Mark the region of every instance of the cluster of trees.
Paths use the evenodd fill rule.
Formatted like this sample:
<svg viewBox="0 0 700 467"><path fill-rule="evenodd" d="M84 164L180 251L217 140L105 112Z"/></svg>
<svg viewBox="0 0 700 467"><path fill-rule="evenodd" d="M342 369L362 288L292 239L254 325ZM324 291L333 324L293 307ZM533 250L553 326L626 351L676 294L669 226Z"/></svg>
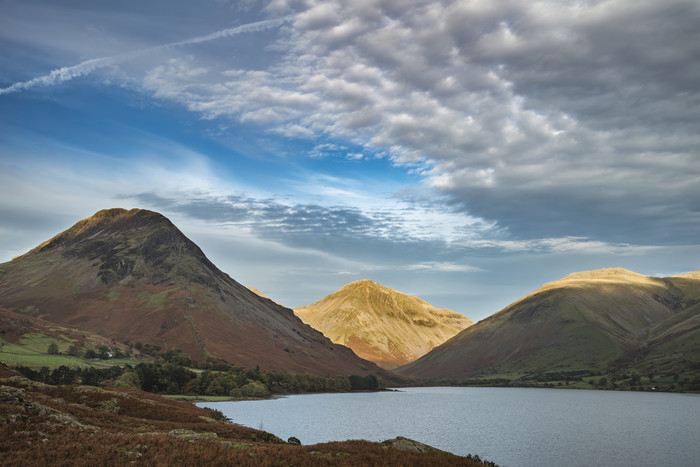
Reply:
<svg viewBox="0 0 700 467"><path fill-rule="evenodd" d="M82 343L75 343L70 346L66 352L66 355L88 359L100 359L105 360L109 359L128 358L132 356L131 351L123 351L118 346L111 347L104 345L95 346L86 348ZM60 355L61 353L57 344L55 343L49 344L47 352L51 355Z"/></svg>
<svg viewBox="0 0 700 467"><path fill-rule="evenodd" d="M80 383L88 385L112 385L123 388L139 389L153 393L241 397L268 397L273 393L346 392L356 390L378 390L381 386L380 380L374 375L332 376L328 377L302 374L295 375L266 372L259 369L247 369L218 362L194 362L177 350L171 350L158 355L157 361L132 365L118 366L103 369L60 366L52 370L44 366L38 371L25 367L18 367L19 371L29 378L49 384L69 384Z"/></svg>
<svg viewBox="0 0 700 467"><path fill-rule="evenodd" d="M86 385L98 386L101 382L117 378L124 370L120 367L114 367L99 369L91 367L69 367L63 365L52 370L45 366L41 367L39 371L23 366L15 367L19 372L30 379L48 384L59 385L63 385L79 383Z"/></svg>
<svg viewBox="0 0 700 467"><path fill-rule="evenodd" d="M574 370L570 371L552 371L532 373L519 378L525 381L536 381L540 382L563 381L569 382L572 381L583 381L584 376L585 377L595 376L599 374L593 371L587 370Z"/></svg>
<svg viewBox="0 0 700 467"><path fill-rule="evenodd" d="M623 373L602 374L587 370L575 370L573 371L553 371L541 373L534 373L525 375L518 379L494 378L478 378L458 380L452 379L429 380L425 384L439 386L475 386L498 387L560 387L584 381L594 387L601 389L642 391L653 389L663 391L700 391L700 378L682 377L678 374L654 375L653 373L645 374L645 379L635 372ZM665 382L659 382L662 377ZM668 382L671 378L673 383Z"/></svg>

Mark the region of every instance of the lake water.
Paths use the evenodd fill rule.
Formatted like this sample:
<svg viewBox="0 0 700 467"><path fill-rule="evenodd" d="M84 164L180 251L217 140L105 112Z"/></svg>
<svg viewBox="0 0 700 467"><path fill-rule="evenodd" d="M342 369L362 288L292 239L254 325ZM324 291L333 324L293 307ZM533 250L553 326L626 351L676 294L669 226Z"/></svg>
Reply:
<svg viewBox="0 0 700 467"><path fill-rule="evenodd" d="M456 454L477 454L502 466L581 466L598 465L631 466L700 466L700 396L681 394L579 390L510 388L405 388L397 392L298 395L261 401L202 403L197 405L218 409L236 423L266 430L285 440L294 435L304 444L353 439L379 441L404 436Z"/></svg>

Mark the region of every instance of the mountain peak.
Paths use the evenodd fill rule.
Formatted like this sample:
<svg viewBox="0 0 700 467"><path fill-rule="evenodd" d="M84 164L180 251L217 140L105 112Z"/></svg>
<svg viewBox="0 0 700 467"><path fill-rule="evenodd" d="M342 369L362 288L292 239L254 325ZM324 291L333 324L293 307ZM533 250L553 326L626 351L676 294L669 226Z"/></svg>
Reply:
<svg viewBox="0 0 700 467"><path fill-rule="evenodd" d="M604 268L588 271L583 271L571 273L564 277L564 280L593 279L607 279L628 276L642 276L641 274L619 267L612 267L610 268Z"/></svg>
<svg viewBox="0 0 700 467"><path fill-rule="evenodd" d="M369 279L360 279L362 280L355 281L347 284L340 288L338 292L346 290L350 290L355 289L362 287L366 287L371 289L386 290L392 290L380 284Z"/></svg>
<svg viewBox="0 0 700 467"><path fill-rule="evenodd" d="M203 284L218 290L218 281L226 276L208 260L202 251L162 214L150 210L113 208L99 211L76 224L18 258L39 256L47 260L57 261L61 259L72 258L86 260L99 267L98 276L103 284L125 281L135 281L157 284L168 282L177 282L178 278Z"/></svg>
<svg viewBox="0 0 700 467"><path fill-rule="evenodd" d="M591 285L605 283L626 283L630 284L635 283L641 285L643 284L652 285L656 283L657 279L652 277L643 275L620 267L604 268L590 271L586 271L571 273L559 280L544 284L543 288L576 285Z"/></svg>
<svg viewBox="0 0 700 467"><path fill-rule="evenodd" d="M473 323L469 318L449 310L435 308L420 298L407 295L381 285L369 279L365 279L347 284L337 291L311 305L295 309L295 313L306 323L323 333L334 342L349 346L356 354L385 368L391 369L416 359Z"/></svg>
<svg viewBox="0 0 700 467"><path fill-rule="evenodd" d="M99 233L103 235L112 234L123 234L138 227L153 227L158 226L172 229L177 231L176 227L164 216L156 212L140 209L127 210L122 208L113 208L98 211L93 215L76 223L71 227L33 249L28 253L35 253L52 249L63 245L68 246L87 238L92 237Z"/></svg>

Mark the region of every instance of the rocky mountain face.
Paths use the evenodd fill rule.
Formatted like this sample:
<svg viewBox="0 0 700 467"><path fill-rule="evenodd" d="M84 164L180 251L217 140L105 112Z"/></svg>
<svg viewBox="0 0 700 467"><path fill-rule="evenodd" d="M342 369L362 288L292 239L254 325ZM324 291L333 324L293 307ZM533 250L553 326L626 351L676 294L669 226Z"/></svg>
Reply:
<svg viewBox="0 0 700 467"><path fill-rule="evenodd" d="M313 304L293 310L303 321L319 331L336 343L348 346L359 356L376 363L381 367L389 369L395 368L415 360L473 323L470 319L458 313L445 309L437 309L419 298L406 295L385 287L370 280L363 280L348 284L336 292Z"/></svg>
<svg viewBox="0 0 700 467"><path fill-rule="evenodd" d="M145 210L108 209L97 213L12 261L0 265L0 307L13 313L100 335L115 341L158 345L165 349L178 348L195 359L220 359L236 365L254 367L258 365L266 370L327 375L342 374L388 374L371 363L360 359L348 348L335 344L297 318L292 311L254 293L238 283L211 263L197 245L184 236L168 219L158 213Z"/></svg>
<svg viewBox="0 0 700 467"><path fill-rule="evenodd" d="M700 373L700 271L686 275L663 278L649 277L618 268L571 274L559 281L549 283L499 312L467 329L421 358L397 370L402 374L423 378L446 378L487 377L491 375L521 375L559 370L564 371L592 370L602 373L633 370L641 373L670 374L681 372Z"/></svg>

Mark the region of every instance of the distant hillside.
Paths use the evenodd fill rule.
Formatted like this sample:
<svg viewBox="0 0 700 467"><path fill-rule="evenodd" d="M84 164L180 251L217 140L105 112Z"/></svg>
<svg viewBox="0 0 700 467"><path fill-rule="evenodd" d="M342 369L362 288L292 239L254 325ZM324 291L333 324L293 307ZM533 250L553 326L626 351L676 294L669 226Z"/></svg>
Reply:
<svg viewBox="0 0 700 467"><path fill-rule="evenodd" d="M267 370L328 375L341 374L388 374L371 363L358 358L351 350L333 343L297 318L292 311L253 293L216 268L196 245L186 237L164 216L147 210L108 209L97 213L12 261L0 265L0 306L12 313L99 335L114 341L159 345L163 350L178 348L194 359L221 359L239 366L260 367Z"/></svg>
<svg viewBox="0 0 700 467"><path fill-rule="evenodd" d="M632 370L646 374L700 374L700 271L687 275L664 278L649 277L618 268L572 274L559 281L549 283L499 312L467 329L421 358L397 370L402 374L423 378L445 378L488 377L492 375L523 375L557 371L623 372Z"/></svg>
<svg viewBox="0 0 700 467"><path fill-rule="evenodd" d="M348 346L360 357L374 362L383 368L392 369L412 361L421 356L473 323L470 319L458 313L445 309L437 309L419 298L406 295L385 287L370 280L361 280L347 285L336 292L311 305L295 309L294 312L306 323L319 330L334 342Z"/></svg>

